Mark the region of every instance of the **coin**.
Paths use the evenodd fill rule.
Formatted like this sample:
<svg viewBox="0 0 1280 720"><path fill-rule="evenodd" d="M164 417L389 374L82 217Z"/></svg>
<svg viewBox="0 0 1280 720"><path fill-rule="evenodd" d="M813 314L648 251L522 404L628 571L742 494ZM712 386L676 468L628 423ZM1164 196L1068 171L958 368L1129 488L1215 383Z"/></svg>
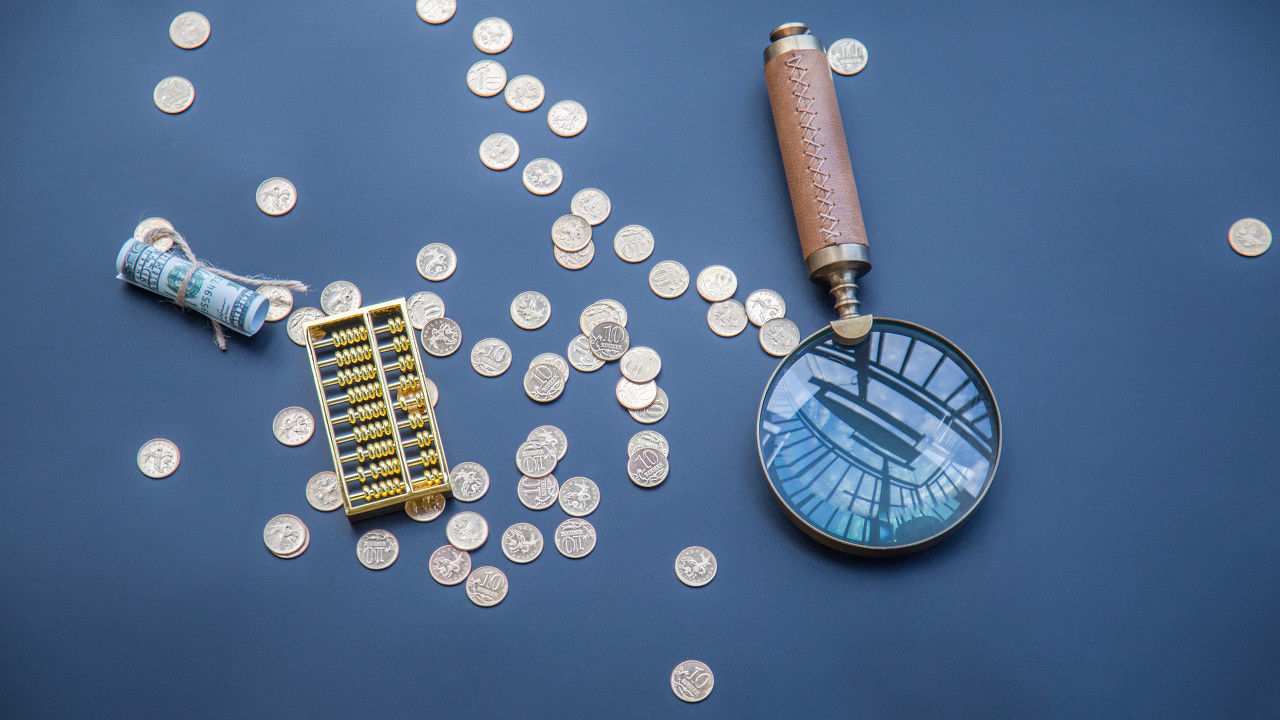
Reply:
<svg viewBox="0 0 1280 720"><path fill-rule="evenodd" d="M441 24L452 18L457 9L456 0L417 0L416 9L418 16L424 21L431 24Z"/></svg>
<svg viewBox="0 0 1280 720"><path fill-rule="evenodd" d="M464 502L474 502L485 495L490 485L490 477L486 469L478 463L467 461L453 466L450 471L450 486L455 499Z"/></svg>
<svg viewBox="0 0 1280 720"><path fill-rule="evenodd" d="M424 349L430 354L436 357L444 357L450 355L460 347L462 337L460 328L455 321L445 316L428 321L421 332L421 342Z"/></svg>
<svg viewBox="0 0 1280 720"><path fill-rule="evenodd" d="M668 398L665 392L659 386L657 399L649 407L639 411L628 411L632 418L639 422L646 424L651 424L660 421L665 415L668 409Z"/></svg>
<svg viewBox="0 0 1280 720"><path fill-rule="evenodd" d="M611 201L607 194L597 188L584 188L576 193L573 197L570 204L571 213L584 219L593 226L603 223L608 217L611 211Z"/></svg>
<svg viewBox="0 0 1280 720"><path fill-rule="evenodd" d="M832 43L827 50L829 64L832 70L841 75L853 75L865 68L869 59L867 49L860 41L849 38L842 38Z"/></svg>
<svg viewBox="0 0 1280 720"><path fill-rule="evenodd" d="M274 216L284 215L293 209L297 200L297 193L296 188L292 182L284 178L278 177L272 177L261 182L255 193L255 198L258 208L266 214Z"/></svg>
<svg viewBox="0 0 1280 720"><path fill-rule="evenodd" d="M524 476L531 478L541 478L552 473L558 461L558 452L557 448L539 439L528 439L518 447L516 455L516 466Z"/></svg>
<svg viewBox="0 0 1280 720"><path fill-rule="evenodd" d="M572 517L563 521L556 529L554 535L554 541L558 551L567 558L578 559L586 556L593 550L597 541L597 535L594 526L588 521L581 518Z"/></svg>
<svg viewBox="0 0 1280 720"><path fill-rule="evenodd" d="M690 278L687 268L677 261L666 260L655 264L649 274L649 285L652 291L660 297L669 299L678 297L686 291L689 285Z"/></svg>
<svg viewBox="0 0 1280 720"><path fill-rule="evenodd" d="M442 493L435 493L416 496L405 503L404 508L406 514L417 522L429 522L439 517L443 512L447 504L446 499Z"/></svg>
<svg viewBox="0 0 1280 720"><path fill-rule="evenodd" d="M180 463L180 452L176 444L169 440L161 438L157 438L148 441L141 446L136 457L137 466L144 475L154 479L159 479L167 477L175 471Z"/></svg>
<svg viewBox="0 0 1280 720"><path fill-rule="evenodd" d="M372 529L363 534L357 542L356 549L358 559L363 566L372 570L382 570L388 568L396 561L399 551L399 545L397 539L391 532L381 529Z"/></svg>
<svg viewBox="0 0 1280 720"><path fill-rule="evenodd" d="M308 441L311 437L315 429L315 421L310 412L303 408L295 406L291 406L283 409L277 413L273 421L273 432L277 440L286 446L298 446Z"/></svg>
<svg viewBox="0 0 1280 720"><path fill-rule="evenodd" d="M615 396L621 405L629 410L642 410L654 403L657 396L657 384L652 380L642 383L634 383L623 377L618 380L615 389Z"/></svg>
<svg viewBox="0 0 1280 720"><path fill-rule="evenodd" d="M546 158L536 158L528 163L522 171L522 181L526 189L533 194L543 196L553 193L559 188L563 180L563 173L559 165L553 160Z"/></svg>
<svg viewBox="0 0 1280 720"><path fill-rule="evenodd" d="M255 291L267 298L269 304L266 320L271 322L278 321L286 317L293 308L293 294L287 287L276 285L261 285Z"/></svg>
<svg viewBox="0 0 1280 720"><path fill-rule="evenodd" d="M712 265L702 270L697 277L696 286L699 293L704 299L710 302L717 302L725 300L733 296L737 287L737 277L729 268L719 265Z"/></svg>
<svg viewBox="0 0 1280 720"><path fill-rule="evenodd" d="M600 322L611 321L624 327L627 323L627 314L625 308L615 300L605 299L593 303L583 310L579 319L579 326L583 334L589 337L591 330Z"/></svg>
<svg viewBox="0 0 1280 720"><path fill-rule="evenodd" d="M492 566L482 566L473 570L467 578L466 591L469 598L474 604L480 607L491 607L501 603L508 593L508 579L502 571Z"/></svg>
<svg viewBox="0 0 1280 720"><path fill-rule="evenodd" d="M563 482L559 490L558 499L561 507L569 516L582 517L590 514L598 507L600 500L600 492L598 486L588 478L580 476L574 476Z"/></svg>
<svg viewBox="0 0 1280 720"><path fill-rule="evenodd" d="M510 168L517 162L520 151L519 145L515 138L505 133L493 133L484 138L479 147L478 154L483 164L490 169L499 171Z"/></svg>
<svg viewBox="0 0 1280 720"><path fill-rule="evenodd" d="M437 405L439 398L439 391L434 381L429 378L424 377L423 380L426 391L430 404L433 408Z"/></svg>
<svg viewBox="0 0 1280 720"><path fill-rule="evenodd" d="M522 476L517 485L517 494L520 501L524 506L532 510L544 510L557 502L559 485L554 475L549 475L539 478L533 478Z"/></svg>
<svg viewBox="0 0 1280 720"><path fill-rule="evenodd" d="M509 346L502 340L495 338L485 338L474 345L470 355L471 366L479 374L486 377L496 377L504 373L511 365L512 355Z"/></svg>
<svg viewBox="0 0 1280 720"><path fill-rule="evenodd" d="M782 357L788 354L798 346L800 339L800 331L794 322L786 318L776 318L766 322L759 330L759 340L762 347L770 356Z"/></svg>
<svg viewBox="0 0 1280 720"><path fill-rule="evenodd" d="M445 306L443 301L437 294L427 291L421 291L410 296L406 304L410 325L416 329L421 330L429 320L445 316Z"/></svg>
<svg viewBox="0 0 1280 720"><path fill-rule="evenodd" d="M513 39L513 30L509 23L502 18L488 17L480 21L475 25L472 35L475 46L484 53L491 54L500 53L509 47Z"/></svg>
<svg viewBox="0 0 1280 720"><path fill-rule="evenodd" d="M676 666L672 672L670 682L673 693L682 701L693 703L706 699L712 691L714 684L714 675L708 666L701 661L691 659L683 662Z"/></svg>
<svg viewBox="0 0 1280 720"><path fill-rule="evenodd" d="M586 109L581 103L571 100L562 100L552 105L547 114L547 123L552 132L561 137L572 137L578 135L585 129L588 120Z"/></svg>
<svg viewBox="0 0 1280 720"><path fill-rule="evenodd" d="M445 280L453 274L457 267L457 255L449 245L438 242L432 242L421 248L416 257L416 266L419 272L425 279L436 282Z"/></svg>
<svg viewBox="0 0 1280 720"><path fill-rule="evenodd" d="M530 330L538 329L547 323L551 314L551 305L546 296L537 291L529 290L521 293L514 298L509 308L510 317L517 326L523 329Z"/></svg>
<svg viewBox="0 0 1280 720"><path fill-rule="evenodd" d="M473 64L468 70L466 77L467 86L476 95L482 97L491 97L502 92L507 82L507 74L503 65L493 60L482 60Z"/></svg>
<svg viewBox="0 0 1280 720"><path fill-rule="evenodd" d="M556 247L567 252L578 252L585 248L592 240L592 234L591 225L583 218L574 214L567 214L559 217L553 224L551 228L551 238Z"/></svg>
<svg viewBox="0 0 1280 720"><path fill-rule="evenodd" d="M630 348L621 358L619 364L620 371L624 378L634 383L645 383L655 379L661 370L661 359L657 352L648 346L636 346Z"/></svg>
<svg viewBox="0 0 1280 720"><path fill-rule="evenodd" d="M714 333L723 337L732 337L742 332L747 324L747 315L741 303L733 299L711 303L707 312L707 324Z"/></svg>
<svg viewBox="0 0 1280 720"><path fill-rule="evenodd" d="M263 535L264 543L272 554L285 559L296 557L304 551L309 542L309 530L300 518L291 514L280 514L270 519L264 528Z"/></svg>
<svg viewBox="0 0 1280 720"><path fill-rule="evenodd" d="M318 308L310 307L302 307L294 310L289 317L286 326L287 334L291 341L300 346L305 346L307 342L304 326L308 323L325 317L325 313Z"/></svg>
<svg viewBox="0 0 1280 720"><path fill-rule="evenodd" d="M504 97L509 107L520 112L529 112L539 107L545 99L545 89L541 81L530 75L523 74L513 77L508 81L504 90Z"/></svg>
<svg viewBox="0 0 1280 720"><path fill-rule="evenodd" d="M591 353L589 345L589 339L584 335L578 335L573 338L568 345L567 354L569 362L574 368L582 372L592 372L604 366L605 362Z"/></svg>
<svg viewBox="0 0 1280 720"><path fill-rule="evenodd" d="M527 395L532 399L538 402L550 402L558 398L563 391L566 379L554 365L544 363L535 365L529 368L524 377L523 386Z"/></svg>
<svg viewBox="0 0 1280 720"><path fill-rule="evenodd" d="M173 225L163 218L151 217L144 220L136 226L133 236L138 242L146 242L147 236L151 231L162 228L174 233ZM173 238L166 236L156 238L151 244L158 252L167 252L173 245Z"/></svg>
<svg viewBox="0 0 1280 720"><path fill-rule="evenodd" d="M773 290L763 289L750 292L745 302L745 310L749 321L756 326L762 326L770 320L784 317L786 308L785 302L781 296Z"/></svg>
<svg viewBox="0 0 1280 720"><path fill-rule="evenodd" d="M686 585L692 587L701 587L706 585L715 577L717 569L717 562L713 553L704 547L698 546L690 546L680 552L675 561L675 572L679 580Z"/></svg>
<svg viewBox="0 0 1280 720"><path fill-rule="evenodd" d="M175 114L183 112L190 107L193 102L195 92L193 84L188 79L178 76L171 76L163 79L155 87L153 93L153 100L157 108L168 114Z"/></svg>
<svg viewBox="0 0 1280 720"><path fill-rule="evenodd" d="M505 556L513 562L522 564L531 562L539 556L543 548L544 542L541 532L532 524L525 522L519 522L512 525L502 534L502 549Z"/></svg>
<svg viewBox="0 0 1280 720"><path fill-rule="evenodd" d="M1261 255L1269 248L1272 240L1272 235L1268 226L1261 221L1253 218L1244 218L1233 223L1229 230L1229 242L1233 250L1242 256L1251 257Z"/></svg>
<svg viewBox="0 0 1280 720"><path fill-rule="evenodd" d="M321 307L328 315L340 315L349 313L356 309L360 306L362 297L358 288L352 283L340 280L331 283L324 288L321 295Z"/></svg>
<svg viewBox="0 0 1280 720"><path fill-rule="evenodd" d="M567 453L568 443L567 436L559 427L552 425L543 425L536 428L529 433L527 439L541 442L550 446L556 453L557 461L563 460Z"/></svg>
<svg viewBox="0 0 1280 720"><path fill-rule="evenodd" d="M179 14L173 19L169 28L169 36L172 42L177 46L184 49L195 49L203 45L211 35L211 28L209 20L203 14L193 11L188 11Z"/></svg>
<svg viewBox="0 0 1280 720"><path fill-rule="evenodd" d="M643 488L651 488L661 484L667 477L669 473L669 462L667 456L656 449L649 447L642 447L630 456L627 465L628 475L634 484Z"/></svg>
<svg viewBox="0 0 1280 720"><path fill-rule="evenodd" d="M339 484L337 476L334 471L322 471L312 476L306 484L305 495L308 502L314 509L324 512L329 512L337 509L343 505L342 491Z"/></svg>
<svg viewBox="0 0 1280 720"><path fill-rule="evenodd" d="M543 353L537 356L529 363L529 367L540 364L548 364L552 365L567 379L569 372L569 367L564 358L554 353Z"/></svg>
<svg viewBox="0 0 1280 720"><path fill-rule="evenodd" d="M471 559L469 553L449 545L445 545L436 549L429 558L429 571L433 579L442 585L449 586L457 585L467 578L471 570Z"/></svg>
<svg viewBox="0 0 1280 720"><path fill-rule="evenodd" d="M657 450L665 457L669 455L669 445L667 439L661 433L651 430L641 430L633 435L628 444L627 449L628 459L639 450L645 448L651 448Z"/></svg>
<svg viewBox="0 0 1280 720"><path fill-rule="evenodd" d="M487 538L488 532L488 526L486 520L476 512L464 511L456 514L450 518L446 526L446 536L450 544L461 550L472 551L483 545Z"/></svg>
<svg viewBox="0 0 1280 720"><path fill-rule="evenodd" d="M553 254L558 264L566 269L573 270L579 270L589 265L594 258L595 251L594 242L588 242L586 246L580 251L572 253L568 253L553 245Z"/></svg>
<svg viewBox="0 0 1280 720"><path fill-rule="evenodd" d="M614 240L615 253L626 262L633 263L641 262L649 257L653 253L655 242L652 233L644 226L632 224L620 228L615 235Z"/></svg>
<svg viewBox="0 0 1280 720"><path fill-rule="evenodd" d="M616 322L606 321L595 325L588 334L589 346L591 353L605 362L620 359L629 347L629 336L625 328Z"/></svg>

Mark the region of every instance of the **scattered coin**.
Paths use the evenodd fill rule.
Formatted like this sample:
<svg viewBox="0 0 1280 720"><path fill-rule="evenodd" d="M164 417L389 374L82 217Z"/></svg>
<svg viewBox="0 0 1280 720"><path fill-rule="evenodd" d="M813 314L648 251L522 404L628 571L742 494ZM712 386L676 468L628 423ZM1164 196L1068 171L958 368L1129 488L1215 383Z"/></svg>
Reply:
<svg viewBox="0 0 1280 720"><path fill-rule="evenodd" d="M745 302L745 310L749 321L756 326L762 326L770 320L784 317L786 308L785 302L781 296L773 290L763 289L750 292Z"/></svg>
<svg viewBox="0 0 1280 720"><path fill-rule="evenodd" d="M591 226L586 219L574 214L567 214L559 217L553 224L551 228L551 237L555 246L563 251L572 253L583 250L592 240L592 231Z"/></svg>
<svg viewBox="0 0 1280 720"><path fill-rule="evenodd" d="M579 270L589 265L594 258L595 252L594 242L588 242L586 246L580 251L572 253L566 252L553 245L553 254L558 264L566 269L573 270Z"/></svg>
<svg viewBox="0 0 1280 720"><path fill-rule="evenodd" d="M558 498L559 485L555 476L550 474L540 478L531 478L523 475L517 484L517 494L520 501L524 506L532 510L544 510L555 504Z"/></svg>
<svg viewBox="0 0 1280 720"><path fill-rule="evenodd" d="M412 328L421 330L429 320L445 316L445 306L443 301L437 294L427 291L422 291L411 295L407 302L408 318Z"/></svg>
<svg viewBox="0 0 1280 720"><path fill-rule="evenodd" d="M699 293L704 299L710 302L717 302L726 300L733 296L737 288L737 277L729 268L719 265L712 265L702 270L697 277L696 286Z"/></svg>
<svg viewBox="0 0 1280 720"><path fill-rule="evenodd" d="M485 495L490 485L490 477L486 469L478 463L467 461L453 466L450 471L450 484L454 498L459 501L468 502L476 501Z"/></svg>
<svg viewBox="0 0 1280 720"><path fill-rule="evenodd" d="M311 438L315 428L315 421L310 412L303 408L295 406L285 408L278 412L273 421L273 432L277 440L286 446L298 446L303 444Z"/></svg>
<svg viewBox="0 0 1280 720"><path fill-rule="evenodd" d="M528 436L528 440L541 442L551 447L556 453L557 461L563 460L567 453L568 443L567 436L559 427L552 425L542 425L531 431Z"/></svg>
<svg viewBox="0 0 1280 720"><path fill-rule="evenodd" d="M633 383L645 383L655 379L661 370L661 359L657 352L648 346L636 346L630 348L620 359L619 366L622 376Z"/></svg>
<svg viewBox="0 0 1280 720"><path fill-rule="evenodd" d="M476 512L464 511L456 514L450 518L446 526L446 536L450 544L460 550L472 551L483 545L487 538L488 532L488 526L486 520Z"/></svg>
<svg viewBox="0 0 1280 720"><path fill-rule="evenodd" d="M634 224L621 227L615 235L614 240L615 253L626 262L635 263L641 262L646 259L652 254L655 244L654 238L651 232L643 226Z"/></svg>
<svg viewBox="0 0 1280 720"><path fill-rule="evenodd" d="M543 196L554 193L560 186L563 180L563 173L559 165L554 161L548 158L536 158L527 164L522 173L522 181L526 189L533 194Z"/></svg>
<svg viewBox="0 0 1280 720"><path fill-rule="evenodd" d="M522 564L531 562L539 556L544 546L543 536L536 526L526 522L519 522L510 526L504 533L502 539L502 549L505 556L513 562Z"/></svg>
<svg viewBox="0 0 1280 720"><path fill-rule="evenodd" d="M652 424L661 420L665 415L668 409L668 398L665 392L659 386L657 399L649 407L639 411L628 411L632 418L639 422L646 424Z"/></svg>
<svg viewBox="0 0 1280 720"><path fill-rule="evenodd" d="M516 455L516 466L524 476L531 478L541 478L552 473L558 461L558 449L540 439L527 439L518 449Z"/></svg>
<svg viewBox="0 0 1280 720"><path fill-rule="evenodd" d="M529 367L540 364L551 364L567 379L569 372L569 367L564 358L554 353L543 353L537 356L529 363Z"/></svg>
<svg viewBox="0 0 1280 720"><path fill-rule="evenodd" d="M655 264L649 274L649 285L652 291L661 298L669 299L678 297L686 291L689 285L690 277L687 269L680 262L668 260Z"/></svg>
<svg viewBox="0 0 1280 720"><path fill-rule="evenodd" d="M527 112L537 109L545 99L545 89L541 81L534 76L522 74L512 78L507 82L504 92L504 97L509 107L520 112Z"/></svg>
<svg viewBox="0 0 1280 720"><path fill-rule="evenodd" d="M506 597L508 590L508 579L502 571L492 566L482 566L473 570L467 578L466 591L469 598L474 604L480 607L491 607L497 605Z"/></svg>
<svg viewBox="0 0 1280 720"><path fill-rule="evenodd" d="M145 238L151 231L162 228L174 233L173 225L163 218L152 217L143 220L135 229L133 236L138 242L146 242ZM166 236L155 239L151 246L160 252L166 252L174 245L171 237Z"/></svg>
<svg viewBox="0 0 1280 720"><path fill-rule="evenodd" d="M509 23L502 18L488 17L478 22L472 31L473 42L478 49L487 54L494 54L502 52L509 47L513 39L513 30Z"/></svg>
<svg viewBox="0 0 1280 720"><path fill-rule="evenodd" d="M466 80L468 88L476 95L482 97L492 97L502 92L507 82L507 74L503 65L493 60L482 60L473 64L468 70Z"/></svg>
<svg viewBox="0 0 1280 720"><path fill-rule="evenodd" d="M314 509L324 512L334 511L343 505L342 493L337 476L334 471L321 471L310 478L306 484L305 495L308 502Z"/></svg>
<svg viewBox="0 0 1280 720"><path fill-rule="evenodd" d="M449 586L457 585L466 579L471 570L471 559L469 553L450 545L445 545L436 549L429 558L429 570L433 579L442 585Z"/></svg>
<svg viewBox="0 0 1280 720"><path fill-rule="evenodd" d="M193 84L188 79L178 76L171 76L163 79L155 87L153 93L153 100L157 108L168 114L175 114L183 112L190 107L193 102L195 92Z"/></svg>
<svg viewBox="0 0 1280 720"><path fill-rule="evenodd" d="M399 551L399 545L397 539L391 532L381 529L372 529L363 534L359 539L356 548L357 556L361 564L365 567L372 570L382 570L388 568L396 561Z"/></svg>
<svg viewBox="0 0 1280 720"><path fill-rule="evenodd" d="M304 326L308 323L325 317L325 313L318 308L310 307L302 307L294 310L288 319L286 326L287 334L291 341L300 346L305 346L307 342Z"/></svg>
<svg viewBox="0 0 1280 720"><path fill-rule="evenodd" d="M460 347L462 338L460 327L451 318L443 317L428 321L421 332L421 342L424 349L434 357L444 357L450 355Z"/></svg>
<svg viewBox="0 0 1280 720"><path fill-rule="evenodd" d="M600 492L598 486L588 478L580 476L570 478L563 483L559 489L558 498L561 508L570 516L581 517L591 514L598 506L600 501Z"/></svg>
<svg viewBox="0 0 1280 720"><path fill-rule="evenodd" d="M261 182L255 193L255 198L258 208L267 215L280 216L292 211L298 198L296 188L292 182L284 178L278 177L272 177Z"/></svg>
<svg viewBox="0 0 1280 720"><path fill-rule="evenodd" d="M1272 239L1272 235L1268 226L1261 221L1253 218L1244 218L1233 223L1229 231L1229 241L1232 249L1242 256L1251 257L1260 255L1269 249Z"/></svg>
<svg viewBox="0 0 1280 720"><path fill-rule="evenodd" d="M714 684L714 675L708 666L701 661L691 659L681 663L673 669L670 681L673 693L682 701L693 703L706 699L712 691Z"/></svg>
<svg viewBox="0 0 1280 720"><path fill-rule="evenodd" d="M281 514L270 519L264 528L263 536L264 542L271 553L283 559L289 559L299 556L306 548L309 543L309 530L300 518L291 514Z"/></svg>
<svg viewBox="0 0 1280 720"><path fill-rule="evenodd" d="M701 587L706 585L715 577L717 569L717 562L715 556L706 548L699 546L690 546L680 552L675 561L675 572L679 580L684 584L691 587Z"/></svg>
<svg viewBox="0 0 1280 720"><path fill-rule="evenodd" d="M547 123L552 132L561 137L572 137L581 133L587 125L587 113L585 108L582 104L572 100L562 100L552 105L547 114Z"/></svg>
<svg viewBox="0 0 1280 720"><path fill-rule="evenodd" d="M554 540L558 551L567 558L578 559L586 556L593 550L597 541L597 534L593 525L588 521L581 518L572 517L563 521L556 529L554 535Z"/></svg>
<svg viewBox="0 0 1280 720"><path fill-rule="evenodd" d="M446 499L442 493L416 496L405 503L404 509L406 514L417 522L429 522L439 517L443 512L446 506Z"/></svg>
<svg viewBox="0 0 1280 720"><path fill-rule="evenodd" d="M628 443L627 450L628 458L634 455L639 450L645 448L651 448L660 452L664 457L669 456L669 445L667 439L661 433L651 430L641 430L633 435Z"/></svg>
<svg viewBox="0 0 1280 720"><path fill-rule="evenodd" d="M505 133L493 133L482 140L478 151L479 157L484 165L490 169L500 171L510 168L517 162L520 150L518 142L511 136Z"/></svg>
<svg viewBox="0 0 1280 720"><path fill-rule="evenodd" d="M868 61L868 53L864 44L857 40L849 38L842 38L832 43L827 50L829 65L834 72L843 75L853 75L864 69Z"/></svg>
<svg viewBox="0 0 1280 720"><path fill-rule="evenodd" d="M416 257L416 266L420 274L427 280L437 282L445 280L453 274L457 267L457 255L449 245L438 242L432 242L421 248Z"/></svg>
<svg viewBox="0 0 1280 720"><path fill-rule="evenodd" d="M211 26L207 17L198 12L188 11L175 16L169 28L169 37L176 46L183 49L195 49L203 45L211 35Z"/></svg>
<svg viewBox="0 0 1280 720"><path fill-rule="evenodd" d="M566 379L554 365L548 364L538 364L529 368L524 377L523 386L527 395L532 399L538 402L550 402L558 398L563 391Z"/></svg>
<svg viewBox="0 0 1280 720"><path fill-rule="evenodd" d="M286 318L293 307L293 294L287 287L276 285L264 285L258 287L256 291L266 297L269 303L266 320L273 322Z"/></svg>
<svg viewBox="0 0 1280 720"><path fill-rule="evenodd" d="M504 373L511 365L512 355L509 346L502 340L495 338L486 338L476 343L471 352L470 359L473 369L479 374L486 377L496 377Z"/></svg>
<svg viewBox="0 0 1280 720"><path fill-rule="evenodd" d="M517 326L523 329L530 330L538 329L547 323L551 314L551 305L546 296L537 291L530 290L522 292L513 299L509 309L510 317Z"/></svg>
<svg viewBox="0 0 1280 720"><path fill-rule="evenodd" d="M611 202L607 194L597 188L584 188L576 193L572 199L570 205L571 213L584 219L593 226L603 223L608 217L611 211Z"/></svg>
<svg viewBox="0 0 1280 720"><path fill-rule="evenodd" d="M423 378L425 388L430 404L433 408L437 405L439 398L439 391L437 385L429 378Z"/></svg>
<svg viewBox="0 0 1280 720"><path fill-rule="evenodd" d="M176 444L169 440L161 438L157 438L148 441L141 446L136 457L137 466L144 475L154 479L159 479L167 477L175 471L180 463L180 452Z"/></svg>
<svg viewBox="0 0 1280 720"><path fill-rule="evenodd" d="M656 449L649 447L642 447L630 456L627 465L628 475L634 484L643 488L651 488L661 484L667 477L669 473L669 462L667 456Z"/></svg>
<svg viewBox="0 0 1280 720"><path fill-rule="evenodd" d="M782 357L788 354L797 347L800 341L800 331L794 322L786 318L775 318L767 322L760 328L759 337L762 348L771 356Z"/></svg>
<svg viewBox="0 0 1280 720"><path fill-rule="evenodd" d="M742 332L747 324L747 315L741 303L733 299L711 303L707 313L707 324L714 333L722 337L732 337Z"/></svg>
<svg viewBox="0 0 1280 720"><path fill-rule="evenodd" d="M416 9L418 16L424 21L431 24L441 24L452 18L457 9L456 0L417 0Z"/></svg>
<svg viewBox="0 0 1280 720"><path fill-rule="evenodd" d="M642 410L654 403L657 396L657 384L652 380L642 383L634 383L623 377L618 380L615 389L615 396L621 405L629 410Z"/></svg>
<svg viewBox="0 0 1280 720"><path fill-rule="evenodd" d="M354 284L347 281L340 280L331 283L324 288L321 295L321 309L330 315L340 315L349 313L356 309L360 306L362 298L360 291Z"/></svg>
<svg viewBox="0 0 1280 720"><path fill-rule="evenodd" d="M570 364L576 369L582 372L592 372L604 366L605 362L590 352L589 339L584 335L578 335L573 338L568 345L567 354Z"/></svg>
<svg viewBox="0 0 1280 720"><path fill-rule="evenodd" d="M610 321L625 327L628 319L625 309L617 301L606 299L593 303L583 310L579 319L579 326L583 334L589 337L592 329L601 322Z"/></svg>
<svg viewBox="0 0 1280 720"><path fill-rule="evenodd" d="M605 321L595 325L588 334L590 352L598 358L607 362L620 359L629 347L629 335L624 327L614 321Z"/></svg>

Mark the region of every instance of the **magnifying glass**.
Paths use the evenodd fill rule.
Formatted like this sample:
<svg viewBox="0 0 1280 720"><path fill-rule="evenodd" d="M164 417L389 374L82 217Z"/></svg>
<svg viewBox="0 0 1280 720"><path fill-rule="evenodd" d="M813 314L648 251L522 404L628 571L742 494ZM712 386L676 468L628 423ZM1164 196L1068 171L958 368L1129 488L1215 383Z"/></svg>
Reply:
<svg viewBox="0 0 1280 720"><path fill-rule="evenodd" d="M802 249L811 279L829 284L839 318L804 340L781 361L765 388L757 418L757 440L761 463L773 496L787 516L806 534L833 548L861 555L884 556L912 553L935 544L956 529L982 502L997 468L1001 442L1000 414L990 387L974 362L943 336L910 322L858 314L857 280L871 268L868 244L827 56L820 41L802 24L790 23L774 29L765 52L765 76Z"/></svg>

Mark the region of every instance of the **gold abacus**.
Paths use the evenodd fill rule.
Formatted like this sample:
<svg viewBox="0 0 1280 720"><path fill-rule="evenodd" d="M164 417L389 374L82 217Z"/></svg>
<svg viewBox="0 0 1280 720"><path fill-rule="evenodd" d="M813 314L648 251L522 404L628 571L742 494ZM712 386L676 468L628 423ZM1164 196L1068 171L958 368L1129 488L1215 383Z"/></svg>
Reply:
<svg viewBox="0 0 1280 720"><path fill-rule="evenodd" d="M440 441L436 419L424 392L421 358L408 320L404 298L364 307L343 315L322 318L306 325L307 348L336 471L342 481L344 509L350 520L394 510L413 497L450 491L447 462ZM399 372L394 383L390 374Z"/></svg>

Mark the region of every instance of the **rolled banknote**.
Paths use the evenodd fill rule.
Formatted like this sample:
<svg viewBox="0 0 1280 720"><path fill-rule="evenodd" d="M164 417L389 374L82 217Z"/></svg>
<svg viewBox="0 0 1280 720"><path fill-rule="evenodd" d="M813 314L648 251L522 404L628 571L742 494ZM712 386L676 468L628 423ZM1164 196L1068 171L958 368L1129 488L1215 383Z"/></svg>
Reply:
<svg viewBox="0 0 1280 720"><path fill-rule="evenodd" d="M185 294L185 306L194 309L214 321L245 335L253 335L263 326L270 305L266 297L240 284L203 269L196 269L186 287ZM192 267L192 263L174 251L160 252L153 247L131 237L123 245L117 258L118 278L174 300L185 277Z"/></svg>

